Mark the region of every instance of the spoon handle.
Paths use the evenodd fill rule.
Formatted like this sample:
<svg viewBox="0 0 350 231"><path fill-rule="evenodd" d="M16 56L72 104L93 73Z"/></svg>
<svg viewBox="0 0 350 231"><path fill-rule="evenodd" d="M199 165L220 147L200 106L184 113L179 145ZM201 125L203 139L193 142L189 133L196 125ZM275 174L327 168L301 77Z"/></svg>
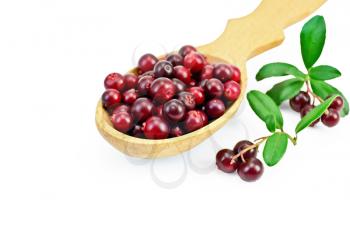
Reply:
<svg viewBox="0 0 350 231"><path fill-rule="evenodd" d="M245 61L282 43L284 36L283 29L301 20L309 15L323 4L327 0L263 0L259 6L250 14L244 17L236 19L230 19L223 33L218 39L211 43L202 47L205 52L212 54L218 57L222 57L233 62L238 62Z"/></svg>

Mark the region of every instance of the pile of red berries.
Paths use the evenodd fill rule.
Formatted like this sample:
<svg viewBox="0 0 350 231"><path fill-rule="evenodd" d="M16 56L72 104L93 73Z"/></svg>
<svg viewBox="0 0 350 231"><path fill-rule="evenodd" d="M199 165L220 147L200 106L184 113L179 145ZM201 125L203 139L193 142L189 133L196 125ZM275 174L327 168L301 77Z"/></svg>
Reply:
<svg viewBox="0 0 350 231"><path fill-rule="evenodd" d="M259 179L263 173L264 170L262 162L257 158L256 158L258 150L253 143L247 140L242 140L236 144L233 150L227 149L223 149L219 151L216 155L216 164L219 169L224 172L229 173L233 173L237 170L239 177L245 181L254 181Z"/></svg>
<svg viewBox="0 0 350 231"><path fill-rule="evenodd" d="M321 120L324 125L329 126L327 127L332 127L337 125L340 119L340 114L339 114L344 105L344 102L342 98L338 96L335 99L329 107L327 111L322 115ZM300 91L298 95L297 95L291 99L290 100L290 105L293 110L300 113L301 117L303 117L307 114L315 107L313 103L311 103L311 99L310 94L304 91ZM315 126L320 120L319 118L318 120L314 121L310 126Z"/></svg>
<svg viewBox="0 0 350 231"><path fill-rule="evenodd" d="M105 91L102 96L102 104L110 115L111 122L116 130L139 138L156 139L164 139L170 137L177 137L201 128L224 114L226 109L240 96L240 71L236 66L225 64L210 64L204 55L199 53L192 45L182 46L178 53L168 55L163 59L157 59L153 54L145 54L138 61L137 74L131 73L124 75L117 73L111 73L104 80Z"/></svg>

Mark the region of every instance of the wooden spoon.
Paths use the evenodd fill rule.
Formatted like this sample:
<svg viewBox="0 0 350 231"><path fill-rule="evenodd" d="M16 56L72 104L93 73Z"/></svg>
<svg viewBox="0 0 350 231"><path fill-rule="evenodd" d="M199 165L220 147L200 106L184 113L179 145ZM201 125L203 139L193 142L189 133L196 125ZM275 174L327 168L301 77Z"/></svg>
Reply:
<svg viewBox="0 0 350 231"><path fill-rule="evenodd" d="M237 19L228 20L226 28L220 37L213 42L203 46L198 47L199 52L205 54L208 58L209 62L215 63L219 62L224 63L230 63L239 67L241 71L241 94L237 101L225 112L225 114L208 125L198 130L179 137L159 140L152 140L133 137L119 132L113 128L108 115L102 106L101 101L98 103L96 113L96 124L99 131L105 139L117 149L126 154L137 157L148 158L153 158L171 156L189 150L203 141L224 125L236 112L245 94L245 90L247 85L247 77L245 63L251 58L282 43L284 39L283 29L309 15L323 4L326 0L263 0L254 12L247 16Z"/></svg>

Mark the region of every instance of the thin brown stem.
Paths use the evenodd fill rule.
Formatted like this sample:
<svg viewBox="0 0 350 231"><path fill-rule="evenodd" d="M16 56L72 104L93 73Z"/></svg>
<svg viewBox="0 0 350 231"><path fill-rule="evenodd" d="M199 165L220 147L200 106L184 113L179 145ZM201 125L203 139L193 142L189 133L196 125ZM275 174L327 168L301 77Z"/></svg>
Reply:
<svg viewBox="0 0 350 231"><path fill-rule="evenodd" d="M256 141L259 140L259 141L249 146L241 151L237 154L232 157L231 164L233 164L233 163L237 158L241 157L242 161L245 162L244 155L247 151L252 150L250 149L258 148L260 144L261 144L270 136L265 136L267 137L262 137L256 140Z"/></svg>
<svg viewBox="0 0 350 231"><path fill-rule="evenodd" d="M325 102L324 101L324 100L313 92L310 86L310 82L308 81L306 81L307 91L307 92L313 96L313 104L315 103L315 99L316 99L321 103Z"/></svg>

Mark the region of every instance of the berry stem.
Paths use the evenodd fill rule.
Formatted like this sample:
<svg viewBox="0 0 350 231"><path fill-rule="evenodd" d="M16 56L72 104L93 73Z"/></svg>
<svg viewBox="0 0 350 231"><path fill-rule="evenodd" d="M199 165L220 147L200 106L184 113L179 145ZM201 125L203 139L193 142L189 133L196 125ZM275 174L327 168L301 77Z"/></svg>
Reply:
<svg viewBox="0 0 350 231"><path fill-rule="evenodd" d="M310 82L309 81L305 81L307 89L307 92L313 96L313 104L315 103L315 99L316 99L321 103L323 103L324 100L313 92L310 86Z"/></svg>
<svg viewBox="0 0 350 231"><path fill-rule="evenodd" d="M257 142L252 145L248 146L248 147L241 151L237 154L232 157L231 164L233 164L233 163L237 158L241 157L242 161L245 162L244 155L247 151L252 150L250 149L258 148L260 144L261 144L267 140L269 136L264 136L266 137L262 137L256 140Z"/></svg>

